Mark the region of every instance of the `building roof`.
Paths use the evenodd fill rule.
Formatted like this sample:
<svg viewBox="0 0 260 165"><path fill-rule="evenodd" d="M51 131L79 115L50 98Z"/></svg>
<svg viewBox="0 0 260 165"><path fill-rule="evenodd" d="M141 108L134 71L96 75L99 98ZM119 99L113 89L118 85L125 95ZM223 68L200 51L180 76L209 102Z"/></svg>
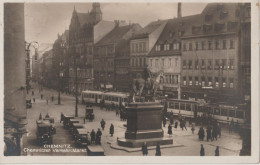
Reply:
<svg viewBox="0 0 260 165"><path fill-rule="evenodd" d="M135 37L134 35L133 39L142 38L148 37L149 33L150 34L162 25L168 21L169 20L157 20L159 21L155 21L150 23L142 29L135 33Z"/></svg>
<svg viewBox="0 0 260 165"><path fill-rule="evenodd" d="M240 17L239 16L239 12L240 12L238 3L209 3L202 12L203 13L199 14L193 18L188 21L185 21L183 29L184 31L183 35L184 37L201 35L220 34L218 33L236 32L238 29L238 25ZM233 28L229 28L230 26L234 26ZM233 25L230 24L233 23Z"/></svg>
<svg viewBox="0 0 260 165"><path fill-rule="evenodd" d="M98 42L97 43L96 45L104 45L114 43L118 43L128 31L136 25L137 24L130 24L132 25L121 26L117 26L110 32Z"/></svg>
<svg viewBox="0 0 260 165"><path fill-rule="evenodd" d="M82 26L86 24L88 24L93 22L92 18L89 13L79 13L77 12L78 19L80 24L80 26Z"/></svg>

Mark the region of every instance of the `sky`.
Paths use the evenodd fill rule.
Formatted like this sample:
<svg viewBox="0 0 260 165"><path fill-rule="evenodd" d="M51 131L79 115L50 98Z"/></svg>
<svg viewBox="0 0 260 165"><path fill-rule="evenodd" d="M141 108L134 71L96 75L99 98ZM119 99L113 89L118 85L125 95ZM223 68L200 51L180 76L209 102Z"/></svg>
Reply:
<svg viewBox="0 0 260 165"><path fill-rule="evenodd" d="M70 22L74 6L75 6L77 12L86 13L92 9L92 3L25 3L25 38L27 42L37 41L39 44L46 43L53 43L57 38L58 33L61 34L69 27ZM149 22L155 21L159 19L169 19L177 17L177 3L101 3L101 8L103 15L103 20L111 21L118 20L124 20L127 22L135 23L139 23L142 27L146 26ZM182 3L182 16L192 15L201 13L205 7L207 3Z"/></svg>

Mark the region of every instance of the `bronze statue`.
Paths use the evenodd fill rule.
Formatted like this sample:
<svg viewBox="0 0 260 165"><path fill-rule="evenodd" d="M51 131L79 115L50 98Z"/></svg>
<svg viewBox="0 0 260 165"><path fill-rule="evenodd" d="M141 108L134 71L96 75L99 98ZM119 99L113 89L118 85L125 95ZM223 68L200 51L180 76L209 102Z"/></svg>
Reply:
<svg viewBox="0 0 260 165"><path fill-rule="evenodd" d="M146 100L151 101L155 95L157 91L160 81L161 78L163 78L163 71L159 71L158 73L152 74L148 67L146 68L145 68L143 72L142 77L139 75L137 75L137 78L133 80L132 85L132 89L131 94L132 102L135 102L135 96L141 96L145 97Z"/></svg>

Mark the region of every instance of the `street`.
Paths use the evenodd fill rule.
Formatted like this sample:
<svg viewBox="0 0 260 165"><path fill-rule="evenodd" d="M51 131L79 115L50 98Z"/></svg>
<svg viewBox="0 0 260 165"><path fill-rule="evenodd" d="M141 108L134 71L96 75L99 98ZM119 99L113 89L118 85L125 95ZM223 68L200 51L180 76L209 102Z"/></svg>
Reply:
<svg viewBox="0 0 260 165"><path fill-rule="evenodd" d="M27 128L28 132L24 137L24 143L23 141L24 148L28 148L35 149L44 148L44 146L37 146L36 141L36 120L38 120L40 114L44 117L48 113L50 117L54 117L57 132L53 137L53 144L70 144L70 147L75 148L74 141L69 131L65 129L60 121L61 112L67 115L75 115L75 97L69 95L61 94L61 105L59 105L57 100L58 92L44 88L40 94L38 86L34 84L27 98L36 98L36 102L32 104L32 108L27 110L27 117L28 121ZM203 144L205 149L205 156L214 156L216 147L219 145L220 155L231 156L238 156L239 152L242 147L242 141L237 133L230 134L225 128L222 128L222 136L216 141L199 141L197 133L198 133L199 127L195 127L194 135L187 123L187 131L179 128L176 131L173 127L173 143L179 145L176 147L171 147L163 148L161 145L161 150L162 156L200 156L200 145ZM141 156L142 154L141 149L130 152L123 150L111 148L110 144L116 144L117 137L124 137L126 121L120 121L120 119L113 110L110 111L102 110L98 107L94 106L94 112L95 118L92 123L86 119L85 127L91 132L92 128L96 132L98 128L101 128L100 122L103 118L106 123L104 131L102 131L102 135L101 142L106 156ZM85 152L27 152L26 154L32 156L47 155L60 156L58 155L84 156L88 154ZM79 117L83 117L85 114L85 105L81 105L81 101L79 98L78 111ZM114 126L115 132L113 138L109 135L109 128L112 122ZM155 156L155 147L148 147L148 156ZM163 127L164 131L164 137L168 137L167 130L170 121L167 121L166 127ZM51 101L51 96L54 96L54 102ZM43 93L43 99L39 96ZM34 95L32 97L32 91L34 91ZM46 99L48 99L48 105L46 100Z"/></svg>

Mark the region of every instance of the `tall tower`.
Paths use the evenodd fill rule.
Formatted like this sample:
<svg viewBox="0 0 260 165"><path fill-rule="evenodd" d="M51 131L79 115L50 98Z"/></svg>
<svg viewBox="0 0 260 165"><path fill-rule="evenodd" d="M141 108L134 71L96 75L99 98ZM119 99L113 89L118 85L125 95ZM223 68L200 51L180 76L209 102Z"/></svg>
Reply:
<svg viewBox="0 0 260 165"><path fill-rule="evenodd" d="M90 13L90 15L94 22L96 23L102 20L102 12L100 7L100 3L93 3L92 5L92 9Z"/></svg>
<svg viewBox="0 0 260 165"><path fill-rule="evenodd" d="M178 6L178 18L182 17L181 4L179 1Z"/></svg>

